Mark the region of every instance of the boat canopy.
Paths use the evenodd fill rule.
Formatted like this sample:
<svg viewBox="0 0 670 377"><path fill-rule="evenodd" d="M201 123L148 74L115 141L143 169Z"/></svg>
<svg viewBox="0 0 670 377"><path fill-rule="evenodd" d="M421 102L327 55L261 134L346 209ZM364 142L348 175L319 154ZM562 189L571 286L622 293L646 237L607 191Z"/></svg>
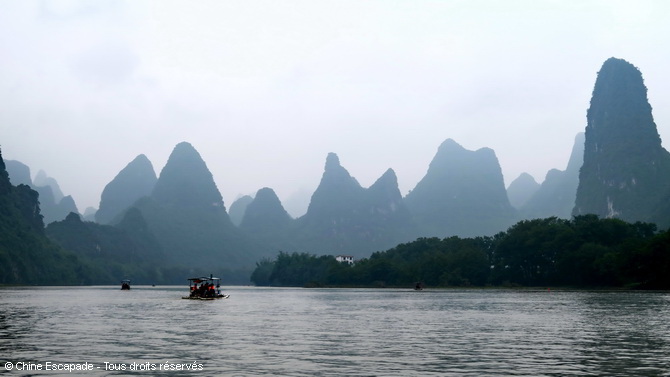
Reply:
<svg viewBox="0 0 670 377"><path fill-rule="evenodd" d="M198 277L188 278L188 280L194 283L199 283L207 281L217 281L221 279L217 277L209 276L211 277Z"/></svg>

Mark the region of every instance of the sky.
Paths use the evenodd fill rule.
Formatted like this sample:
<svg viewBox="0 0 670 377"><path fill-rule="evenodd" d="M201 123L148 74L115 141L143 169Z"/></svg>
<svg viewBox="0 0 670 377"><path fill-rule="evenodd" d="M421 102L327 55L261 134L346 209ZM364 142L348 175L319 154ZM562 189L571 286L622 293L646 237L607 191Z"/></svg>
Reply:
<svg viewBox="0 0 670 377"><path fill-rule="evenodd" d="M609 57L624 58L642 71L656 124L667 150L670 131L670 1L463 0L423 1L366 0L122 1L49 1L1 0L0 7L0 142L3 158L27 163L34 177L39 170L56 179L65 195L72 195L81 213L87 207L98 207L102 190L137 155L146 154L159 175L175 145L186 140L196 148L212 173L227 208L239 197L270 186L293 216L302 215L321 178L328 152L337 153L341 163L362 186L369 187L389 168L394 168L403 196L424 176L440 144L449 137L471 151L488 146L496 152L507 186L524 171L541 183L549 169L566 167L575 136L584 131L588 106L598 70Z"/></svg>

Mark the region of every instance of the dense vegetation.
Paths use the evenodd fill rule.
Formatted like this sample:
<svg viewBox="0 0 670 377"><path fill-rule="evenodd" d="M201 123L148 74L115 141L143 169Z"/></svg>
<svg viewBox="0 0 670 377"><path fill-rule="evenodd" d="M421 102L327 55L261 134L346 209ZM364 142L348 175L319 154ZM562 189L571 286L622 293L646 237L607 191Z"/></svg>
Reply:
<svg viewBox="0 0 670 377"><path fill-rule="evenodd" d="M615 219L601 219L594 215L583 215L569 220L550 218L521 221L507 230L492 237L460 238L420 238L412 242L401 244L389 250L375 253L351 266L337 262L333 256L317 256L304 253L279 253L275 260L264 259L258 262L251 278L256 285L293 286L398 286L410 287L420 281L426 286L546 286L613 287L652 289L670 289L670 231L656 233L656 225L645 223L628 223Z"/></svg>
<svg viewBox="0 0 670 377"><path fill-rule="evenodd" d="M77 214L71 213L62 221L53 222L47 226L46 233L48 237L67 250L99 267L99 273L95 280L100 283L116 283L125 278L131 278L136 283L151 283L161 279L160 271L157 267L162 266L160 249L156 242L149 233L147 238L142 230L147 228L139 213L136 209L124 219L123 225L135 223L133 227L126 225L126 229L120 227L98 224L91 222L83 222ZM134 228L135 232L125 230Z"/></svg>
<svg viewBox="0 0 670 377"><path fill-rule="evenodd" d="M4 163L0 154L0 284L88 284L95 275L94 270L86 263L49 240L44 233L43 217L40 213L38 198L38 193L25 184L15 186L11 185Z"/></svg>

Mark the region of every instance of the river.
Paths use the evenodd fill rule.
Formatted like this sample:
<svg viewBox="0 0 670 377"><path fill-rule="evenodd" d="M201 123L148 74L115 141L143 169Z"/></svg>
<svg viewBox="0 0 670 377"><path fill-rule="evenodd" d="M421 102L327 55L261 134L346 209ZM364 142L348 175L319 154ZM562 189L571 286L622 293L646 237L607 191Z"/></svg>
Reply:
<svg viewBox="0 0 670 377"><path fill-rule="evenodd" d="M409 289L323 289L224 287L229 299L210 301L181 300L186 287L137 287L125 292L116 287L76 287L0 288L0 374L57 376L92 375L280 376L670 376L670 292L456 289L413 291ZM69 372L68 368L88 368L93 370Z"/></svg>

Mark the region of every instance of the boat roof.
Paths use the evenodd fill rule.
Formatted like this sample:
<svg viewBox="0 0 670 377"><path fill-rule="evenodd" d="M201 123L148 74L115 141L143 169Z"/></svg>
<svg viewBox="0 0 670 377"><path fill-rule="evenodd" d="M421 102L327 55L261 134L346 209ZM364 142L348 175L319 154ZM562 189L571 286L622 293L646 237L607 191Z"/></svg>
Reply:
<svg viewBox="0 0 670 377"><path fill-rule="evenodd" d="M209 281L220 280L220 278L211 276L209 277L198 277L188 278L187 280L195 282Z"/></svg>

